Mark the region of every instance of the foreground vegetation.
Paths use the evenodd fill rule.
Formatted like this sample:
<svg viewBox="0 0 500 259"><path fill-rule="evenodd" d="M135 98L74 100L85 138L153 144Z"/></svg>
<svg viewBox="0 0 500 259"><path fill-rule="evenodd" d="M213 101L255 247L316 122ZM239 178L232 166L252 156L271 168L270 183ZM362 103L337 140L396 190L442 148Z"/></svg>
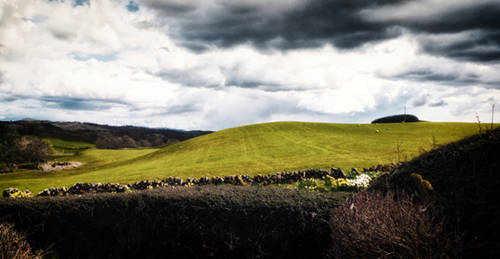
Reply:
<svg viewBox="0 0 500 259"><path fill-rule="evenodd" d="M477 133L478 129L477 124L469 123L431 123L427 122L387 124L380 125L372 124L368 125L286 122L252 125L224 130L185 141L161 149L127 150L101 150L91 149L83 151L80 156L58 157L58 161L76 161L84 163L79 168L58 172L37 172L0 175L0 190L10 187L29 188L34 194L52 186L70 186L78 182L109 182L126 184L149 179L164 179L169 177L194 178L234 175L245 175L268 174L313 168L318 169L328 169L333 166L349 170L353 167L359 168L411 159L426 150L432 149L440 145Z"/></svg>
<svg viewBox="0 0 500 259"><path fill-rule="evenodd" d="M45 248L55 245L50 249L60 258L264 258L318 258L329 245L329 235L328 222L330 213L347 195L342 193L331 195L279 188L242 186L207 186L197 187L164 188L130 193L47 198L15 199L0 199L0 214L4 220L15 223L18 229L28 229L31 234L27 239L32 243Z"/></svg>
<svg viewBox="0 0 500 259"><path fill-rule="evenodd" d="M464 242L470 247L467 251L474 258L500 258L500 211L498 203L500 199L500 176L499 172L500 166L499 154L500 148L500 127L495 130L465 138L461 140L444 145L439 148L425 153L399 167L387 177L373 184L372 189L387 192L393 190L403 191L407 193L418 193L421 200L425 201L427 194L422 193L423 185L419 185L417 180L423 179L431 184L436 193L435 198L436 202L444 207L443 215L448 219L448 227L454 227L465 233ZM422 178L415 177L415 174L420 174Z"/></svg>
<svg viewBox="0 0 500 259"><path fill-rule="evenodd" d="M31 233L27 240L39 249L46 249L52 244L52 258L127 258L131 257L152 258L284 258L292 257L324 258L498 258L500 237L499 211L497 202L500 198L498 169L500 165L497 152L500 148L500 128L438 147L398 166L388 174L380 175L368 190L357 194L342 192L340 179L324 178L320 180L306 178L296 184L298 189L254 186L222 186L168 187L128 193L45 198L0 199L0 215L3 221L15 224L17 230ZM350 171L344 180L349 183L360 180L362 175ZM153 158L157 151L144 156ZM333 193L321 192L330 189Z"/></svg>

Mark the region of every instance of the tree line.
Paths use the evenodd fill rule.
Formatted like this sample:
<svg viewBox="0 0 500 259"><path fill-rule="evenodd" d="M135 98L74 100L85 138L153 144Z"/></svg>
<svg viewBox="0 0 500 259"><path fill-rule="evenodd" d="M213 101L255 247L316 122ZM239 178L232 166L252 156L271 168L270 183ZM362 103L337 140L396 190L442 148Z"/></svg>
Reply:
<svg viewBox="0 0 500 259"><path fill-rule="evenodd" d="M371 122L372 124L379 123L392 123L411 122L418 122L420 121L417 116L409 114L399 114L401 115L396 115L388 116L381 118L379 118Z"/></svg>
<svg viewBox="0 0 500 259"><path fill-rule="evenodd" d="M39 167L40 162L42 162L51 155L51 145L46 141L41 139L40 137L43 131L43 128L38 121L25 121L21 127L17 129L15 129L9 125L5 124L0 124L0 162L5 163L9 170L12 171L16 168L18 164L23 163L33 164L35 168Z"/></svg>

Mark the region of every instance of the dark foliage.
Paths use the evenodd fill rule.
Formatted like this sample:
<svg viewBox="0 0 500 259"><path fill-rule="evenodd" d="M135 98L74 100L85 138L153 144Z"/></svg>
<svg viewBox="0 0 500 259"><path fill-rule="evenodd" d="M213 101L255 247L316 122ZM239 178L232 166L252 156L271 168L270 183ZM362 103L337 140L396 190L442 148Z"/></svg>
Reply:
<svg viewBox="0 0 500 259"><path fill-rule="evenodd" d="M203 187L163 188L130 193L76 196L59 198L51 197L24 199L0 199L0 220L14 222L17 228L33 233L28 237L33 243L42 248L52 245L61 258L259 258L318 258L329 245L329 229L327 224L330 213L338 204L338 199L331 195L279 188L240 186L207 186Z"/></svg>
<svg viewBox="0 0 500 259"><path fill-rule="evenodd" d="M40 137L43 135L44 131L44 129L39 121L29 120L27 121L23 121L22 127L17 130L20 135L25 136L29 136L27 135L33 136Z"/></svg>
<svg viewBox="0 0 500 259"><path fill-rule="evenodd" d="M391 194L384 195L380 192L364 191L357 194L351 199L346 200L342 205L334 209L330 223L330 227L332 231L332 244L328 257L333 258L397 258L406 259L413 258L417 259L424 258L458 258L462 247L460 240L462 236L453 232L447 233L445 227L446 223L434 206L414 204L412 198L406 195L395 196Z"/></svg>
<svg viewBox="0 0 500 259"><path fill-rule="evenodd" d="M414 115L406 114L402 114L400 115L394 115L381 118L379 118L371 122L372 124L379 123L392 123L411 122L419 122L419 118Z"/></svg>
<svg viewBox="0 0 500 259"><path fill-rule="evenodd" d="M41 130L39 124L30 122L26 124L27 128L22 127L17 130L6 124L0 124L0 162L4 162L11 172L15 168L17 163L33 163L38 168L39 162L50 156L49 145L44 141L34 135L22 135L28 133L39 134Z"/></svg>
<svg viewBox="0 0 500 259"><path fill-rule="evenodd" d="M420 175L431 184L436 193L435 200L444 207L444 214L451 222L450 226L457 227L466 234L463 239L471 247L468 252L475 258L500 258L500 207L499 202L500 198L500 161L499 157L500 147L500 128L488 132L472 136L459 141L447 144L428 152L408 162L391 172L389 176L373 184L371 188L382 190L399 190L408 193L418 193L418 187L411 175L415 173Z"/></svg>
<svg viewBox="0 0 500 259"><path fill-rule="evenodd" d="M27 241L25 240L26 234L15 231L13 225L8 223L0 223L0 258L4 259L42 259L44 253L41 251L34 251Z"/></svg>

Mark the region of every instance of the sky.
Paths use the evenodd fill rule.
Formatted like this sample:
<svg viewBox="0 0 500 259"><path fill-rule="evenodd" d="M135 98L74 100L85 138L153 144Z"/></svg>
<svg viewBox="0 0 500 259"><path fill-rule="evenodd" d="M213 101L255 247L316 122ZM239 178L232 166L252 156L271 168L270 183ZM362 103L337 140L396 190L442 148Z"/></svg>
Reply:
<svg viewBox="0 0 500 259"><path fill-rule="evenodd" d="M100 124L174 128L188 130L220 130L250 124L280 121L343 123L368 123L380 117L404 113L416 115L421 120L441 122L477 122L477 116L484 123L491 123L492 105L500 105L500 0L0 0L0 120L18 120L26 118L41 120L91 122ZM500 122L500 112L493 121Z"/></svg>

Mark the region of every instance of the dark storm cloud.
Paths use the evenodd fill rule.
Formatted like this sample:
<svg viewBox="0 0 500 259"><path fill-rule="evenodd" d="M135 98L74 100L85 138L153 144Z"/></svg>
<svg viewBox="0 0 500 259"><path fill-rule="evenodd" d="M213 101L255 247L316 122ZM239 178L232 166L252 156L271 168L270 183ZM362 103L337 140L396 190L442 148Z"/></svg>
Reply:
<svg viewBox="0 0 500 259"><path fill-rule="evenodd" d="M201 2L191 1L161 0L144 0L143 3L150 8L155 9L158 15L166 19L171 18L171 13L178 17L176 21L177 29L174 36L187 41L183 46L197 52L205 49L199 46L212 45L222 48L228 48L242 44L250 44L262 50L271 49L277 49L282 50L304 48L314 48L330 44L342 49L349 49L358 47L367 42L378 41L398 36L400 31L390 26L364 21L358 14L359 10L385 5L406 2L406 0L339 0L335 1L315 0L305 2L298 8L282 12L277 8L275 12L266 10L266 5L270 2L262 2L254 5L239 1L234 2L212 1L210 6L202 6ZM285 7L287 1L277 1ZM201 44L197 46L194 42Z"/></svg>
<svg viewBox="0 0 500 259"><path fill-rule="evenodd" d="M407 21L403 20L399 23L403 26L424 32L435 33L455 33L465 31L480 29L487 32L499 31L500 27L500 19L498 19L500 14L500 6L499 2L483 2L479 1L473 6L464 6L461 8L451 8L453 5L453 1L449 1L449 6L450 11L443 10L443 13L427 19L423 19ZM498 36L493 37L498 39Z"/></svg>
<svg viewBox="0 0 500 259"><path fill-rule="evenodd" d="M213 48L211 46L207 44L194 41L185 41L187 42L182 42L182 45L187 48L194 52L200 54L208 51Z"/></svg>
<svg viewBox="0 0 500 259"><path fill-rule="evenodd" d="M185 105L178 105L170 107L166 109L160 109L160 113L159 111L156 115L181 115L189 113L199 112L202 110L198 107L197 107L193 104L187 104Z"/></svg>
<svg viewBox="0 0 500 259"><path fill-rule="evenodd" d="M261 1L224 1L220 0L206 1L150 0L142 0L144 5L157 11L159 17L170 21L171 30L170 34L177 39L179 44L197 53L208 51L213 46L220 48L229 48L239 45L249 44L262 51L275 50L285 50L321 47L328 44L341 49L352 49L370 42L376 42L397 37L403 28L414 34L423 36L417 39L422 51L432 55L443 56L460 60L479 62L500 61L500 3L493 1L487 2L483 1L471 2L466 5L449 1L449 5L438 5L444 9L429 15L424 14L419 17L394 16L394 12L407 11L411 4L421 5L424 10L426 2L414 0L329 0L291 1L299 6L282 12L279 8L265 11L267 6L271 6L271 2ZM464 32L469 34L458 40L442 40L441 35L457 34ZM274 1L274 6L282 6L284 10L290 3L286 1ZM378 18L370 17L370 12L380 10ZM390 10L384 14L384 8Z"/></svg>
<svg viewBox="0 0 500 259"><path fill-rule="evenodd" d="M442 40L421 38L419 41L421 48L423 51L433 55L440 56L444 55L454 59L477 62L485 62L500 61L500 29L499 31L495 31L476 33L470 37L457 41L442 42Z"/></svg>
<svg viewBox="0 0 500 259"><path fill-rule="evenodd" d="M422 51L437 56L444 56L458 60L478 62L485 62L500 61L500 3L496 1L484 2L486 1L468 1L455 3L454 1L449 1L449 5L442 5L436 8L443 8L433 15L422 14L421 16L380 19L387 25L396 25L407 29L419 35L418 40ZM459 35L456 37L449 37L452 35ZM390 17L393 14L387 13ZM402 7L399 11L404 11Z"/></svg>
<svg viewBox="0 0 500 259"><path fill-rule="evenodd" d="M413 22L406 25L416 31L440 35L454 33L467 33L468 35L464 38L451 41L444 41L436 37L430 38L423 37L419 40L422 50L433 55L444 55L453 58L468 61L482 62L499 61L500 57L500 3L490 3L478 4L476 6L443 15L431 22Z"/></svg>
<svg viewBox="0 0 500 259"><path fill-rule="evenodd" d="M11 97L0 97L0 102L4 103L13 102L19 100L19 98Z"/></svg>
<svg viewBox="0 0 500 259"><path fill-rule="evenodd" d="M449 104L442 100L440 101L431 103L431 104L428 105L431 107L439 107L446 106Z"/></svg>
<svg viewBox="0 0 500 259"><path fill-rule="evenodd" d="M12 102L29 100L31 104L34 101L40 102L42 107L47 108L61 109L65 110L80 111L105 111L118 106L131 108L132 106L123 101L115 99L77 98L73 97L55 96L31 96L19 94L15 94L9 93L5 99L0 97L0 101L5 102ZM24 106L25 108L36 109L40 109L40 106Z"/></svg>
<svg viewBox="0 0 500 259"><path fill-rule="evenodd" d="M429 96L427 95L423 95L417 99L413 101L413 107L417 107L424 106L426 104L427 104Z"/></svg>
<svg viewBox="0 0 500 259"><path fill-rule="evenodd" d="M248 73L249 69L242 64L235 64L235 65L228 67L221 68L221 73L226 77L224 86L233 86L242 88L253 89L259 89L267 91L279 91L284 88L283 83L278 80L272 80L264 78L261 73Z"/></svg>
<svg viewBox="0 0 500 259"><path fill-rule="evenodd" d="M92 99L74 98L64 97L47 96L39 99L44 103L44 107L51 108L56 108L66 110L76 110L99 111L105 111L117 106L122 106L126 105L125 103L120 101L114 100L96 99Z"/></svg>
<svg viewBox="0 0 500 259"><path fill-rule="evenodd" d="M200 2L189 0L188 1L182 0L141 0L145 5L162 13L162 15L180 15L191 12L197 9L197 4Z"/></svg>
<svg viewBox="0 0 500 259"><path fill-rule="evenodd" d="M221 83L212 80L205 75L202 75L204 71L196 68L189 69L163 69L159 71L146 71L150 74L158 77L164 80L172 83L179 84L186 87L197 87L212 88L217 87L221 85Z"/></svg>
<svg viewBox="0 0 500 259"><path fill-rule="evenodd" d="M482 83L487 83L482 80L480 75L472 72L466 73L462 73L458 71L450 72L441 72L429 67L430 68L415 69L391 76L390 77L394 78L403 79L421 82L438 82L456 85L468 85Z"/></svg>
<svg viewBox="0 0 500 259"><path fill-rule="evenodd" d="M10 92L6 92L0 91L0 102L6 102L4 103L11 102L15 102L19 100L29 99L29 98L24 96L13 94Z"/></svg>

